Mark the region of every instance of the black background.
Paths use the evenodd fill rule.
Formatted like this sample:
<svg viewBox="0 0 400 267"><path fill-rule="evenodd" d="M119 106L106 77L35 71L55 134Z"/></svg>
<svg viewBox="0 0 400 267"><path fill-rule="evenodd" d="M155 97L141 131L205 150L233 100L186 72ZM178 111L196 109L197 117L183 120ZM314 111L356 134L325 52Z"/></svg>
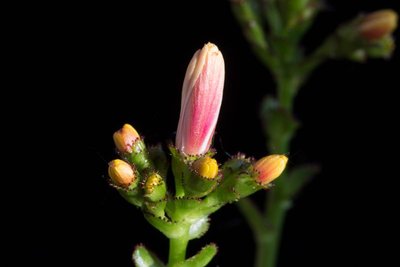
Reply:
<svg viewBox="0 0 400 267"><path fill-rule="evenodd" d="M145 222L139 210L126 203L106 182L107 162L116 157L111 134L124 123L131 123L146 139L147 143L167 142L173 138L179 115L181 85L187 65L194 52L209 40L218 45L225 58L226 78L223 104L217 129L216 146L221 160L239 151L258 158L267 154L258 116L259 103L264 94L274 94L274 84L271 76L252 54L231 12L228 1L146 1L127 5L114 3L70 4L43 7L51 10L34 18L34 24L25 26L26 32L30 33L27 58L32 58L26 66L32 73L31 81L37 89L30 93L41 101L35 101L23 120L32 122L30 147L39 163L33 164L32 174L24 181L28 192L20 195L24 205L13 211L23 219L18 245L23 247L24 254L13 259L15 263L26 260L34 266L132 266L131 254L135 244L142 243L166 260L168 241ZM318 68L296 99L295 113L303 125L292 145L289 164L312 162L321 163L322 171L300 194L288 215L284 231L279 266L359 266L377 259L382 265L387 256L378 251L386 245L382 240L393 235L390 225L397 210L393 204L397 198L393 184L398 175L391 168L389 152L397 153L394 141L399 137L393 128L398 121L398 103L395 94L398 89L399 51L389 60L371 60L364 65L345 61L330 61ZM213 215L211 228L205 236L189 244L189 256L209 242L216 242L221 250L209 266L252 266L254 246L250 230L234 205L230 205ZM339 24L362 12L383 8L395 8L394 1L353 1L329 1L304 41L306 51L312 50ZM255 199L260 202L262 195L256 194Z"/></svg>

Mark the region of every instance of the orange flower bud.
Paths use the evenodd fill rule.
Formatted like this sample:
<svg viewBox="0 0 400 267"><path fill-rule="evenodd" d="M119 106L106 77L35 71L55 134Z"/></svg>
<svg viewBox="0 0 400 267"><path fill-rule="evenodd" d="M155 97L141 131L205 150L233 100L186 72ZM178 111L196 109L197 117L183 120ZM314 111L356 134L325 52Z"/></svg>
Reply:
<svg viewBox="0 0 400 267"><path fill-rule="evenodd" d="M216 160L208 156L199 159L194 162L192 166L195 171L201 176L208 179L214 179L218 174L218 165Z"/></svg>
<svg viewBox="0 0 400 267"><path fill-rule="evenodd" d="M396 29L397 25L398 16L396 12L392 10L389 9L385 10L381 10L368 14L362 18L358 27L358 31L362 37L369 41L371 41L379 39L389 35Z"/></svg>
<svg viewBox="0 0 400 267"><path fill-rule="evenodd" d="M285 155L269 155L257 161L254 165L255 170L259 173L257 180L261 185L265 185L271 182L282 174L286 166L288 159Z"/></svg>
<svg viewBox="0 0 400 267"><path fill-rule="evenodd" d="M132 166L126 162L117 158L109 163L109 167L108 172L110 177L113 181L115 183L123 187L128 187L135 181L136 177L135 172Z"/></svg>
<svg viewBox="0 0 400 267"><path fill-rule="evenodd" d="M118 150L122 153L132 153L132 146L136 139L140 138L140 137L136 130L129 124L124 124L122 128L114 133L113 137L114 141L115 144Z"/></svg>

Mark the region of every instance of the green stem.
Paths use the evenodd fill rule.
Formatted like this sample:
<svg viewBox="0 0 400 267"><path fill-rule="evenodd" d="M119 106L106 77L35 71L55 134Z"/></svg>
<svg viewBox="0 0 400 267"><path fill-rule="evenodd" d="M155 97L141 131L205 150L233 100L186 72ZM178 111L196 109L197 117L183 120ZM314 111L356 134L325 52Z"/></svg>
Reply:
<svg viewBox="0 0 400 267"><path fill-rule="evenodd" d="M292 112L293 106L293 101L298 90L303 80L301 76L302 75L291 73L285 73L286 72L277 75L276 78L278 89L278 99L281 106L290 112ZM288 151L281 151L282 153L286 153Z"/></svg>
<svg viewBox="0 0 400 267"><path fill-rule="evenodd" d="M293 105L294 99L300 87L314 69L326 59L332 56L336 43L334 37L328 39L309 57L305 59L298 43L299 38L303 35L304 31L300 34L285 32L283 22L283 16L276 0L260 0L258 6L250 0L232 0L232 6L233 12L242 29L247 40L251 45L255 54L260 60L274 75L277 86L277 96L280 106L288 116L293 117ZM290 205L292 197L286 194L291 184L288 184L287 177L283 176L276 182L277 186L268 192L266 196L265 212L261 213L250 200L244 199L239 202L238 206L251 228L256 241L257 248L256 253L256 267L276 267L277 262L282 230L287 209ZM291 139L295 134L294 132L286 135L279 135L278 128L275 140L269 142L268 150L283 154L289 151ZM263 27L265 18L269 26L269 34ZM257 7L261 8L261 12L257 12Z"/></svg>
<svg viewBox="0 0 400 267"><path fill-rule="evenodd" d="M265 199L265 211L263 215L264 219L267 223L266 227L263 228L263 232L257 240L257 244L256 267L275 267L277 263L282 230L287 209L290 205L291 200L287 198L283 192L287 186L284 175L276 182L277 186L268 192ZM277 80L278 94L278 98L280 105L290 113L292 113L293 107L293 102L297 92L304 78L298 73L292 73L286 68L281 74L276 76ZM284 139L275 144L271 144L270 151L273 149L278 153L287 153L290 145L290 139Z"/></svg>
<svg viewBox="0 0 400 267"><path fill-rule="evenodd" d="M249 199L247 198L243 198L238 202L238 206L242 214L245 216L246 220L250 227L253 231L254 237L256 238L263 232L264 224L263 222L264 220L261 213L257 208L255 204Z"/></svg>
<svg viewBox="0 0 400 267"><path fill-rule="evenodd" d="M262 7L264 17L267 21L271 31L273 35L280 35L283 31L283 27L282 18L279 10L277 1L275 0L261 0L262 4L263 8Z"/></svg>
<svg viewBox="0 0 400 267"><path fill-rule="evenodd" d="M282 230L287 209L290 204L290 199L287 199L283 193L282 193L287 185L283 175L276 183L278 185L267 193L265 200L265 211L263 215L264 221L268 222L263 229L263 233L256 239L257 241L256 267L274 267L277 265L277 261L279 254L279 250ZM280 105L290 113L292 113L294 98L302 81L301 77L298 73L293 74L286 71L277 76L278 98ZM272 144L269 148L270 152L274 150L277 153L287 153L290 145L290 139L284 139Z"/></svg>
<svg viewBox="0 0 400 267"><path fill-rule="evenodd" d="M189 239L186 237L181 237L179 238L171 238L170 241L168 265L168 267L172 267L176 264L185 260L186 258L186 250L188 245Z"/></svg>
<svg viewBox="0 0 400 267"><path fill-rule="evenodd" d="M276 267L277 262L282 230L287 209L290 205L290 201L284 198L280 192L280 188L276 187L275 190L270 191L266 198L267 202L267 206L265 213L265 217L267 220L267 227L265 227L264 233L261 240L257 240L258 248L259 246L256 262L256 267ZM281 186L285 186L282 183Z"/></svg>
<svg viewBox="0 0 400 267"><path fill-rule="evenodd" d="M266 35L262 26L262 19L254 10L249 0L237 1L232 0L231 3L232 11L241 27L244 34L254 52L265 66L267 68L271 68L275 65L272 60L271 52L267 40Z"/></svg>
<svg viewBox="0 0 400 267"><path fill-rule="evenodd" d="M238 206L242 214L243 214L252 230L256 244L256 260L255 267L266 267L275 266L276 258L278 250L280 233L284 216L284 210L278 208L274 205L272 208L269 204L266 212L266 216L259 211L255 205L250 199L244 198L238 202ZM271 190L270 195L269 194L271 202L275 202L276 195ZM264 216L270 219L265 223Z"/></svg>
<svg viewBox="0 0 400 267"><path fill-rule="evenodd" d="M335 51L337 50L338 42L336 34L329 36L313 53L306 58L304 60L300 65L299 68L299 72L301 71L302 75L306 78L307 77L321 64L325 61L330 58L335 58Z"/></svg>

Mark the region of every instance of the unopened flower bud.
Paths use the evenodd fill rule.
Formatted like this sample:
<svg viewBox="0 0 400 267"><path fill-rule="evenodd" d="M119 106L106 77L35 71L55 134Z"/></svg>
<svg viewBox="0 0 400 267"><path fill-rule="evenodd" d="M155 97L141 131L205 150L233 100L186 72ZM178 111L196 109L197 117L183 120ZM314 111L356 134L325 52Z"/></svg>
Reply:
<svg viewBox="0 0 400 267"><path fill-rule="evenodd" d="M115 159L109 163L108 173L113 182L118 185L126 188L130 186L136 179L135 171L131 165L124 161L119 159Z"/></svg>
<svg viewBox="0 0 400 267"><path fill-rule="evenodd" d="M261 185L265 185L269 183L281 175L285 168L287 163L288 159L285 155L270 155L258 160L254 165L254 169L258 172L257 183L258 181Z"/></svg>
<svg viewBox="0 0 400 267"><path fill-rule="evenodd" d="M197 160L193 163L192 168L201 176L208 179L214 179L218 174L218 164L216 160L208 156L206 156Z"/></svg>
<svg viewBox="0 0 400 267"><path fill-rule="evenodd" d="M224 77L225 73L223 56L216 45L209 43L195 53L187 69L182 90L181 107L175 145L178 149L186 154L195 155L204 154L209 150L214 133L219 113L223 95Z"/></svg>
<svg viewBox="0 0 400 267"><path fill-rule="evenodd" d="M162 178L159 174L155 173L152 173L147 179L145 183L145 190L147 193L151 193L155 190L153 189L160 184L161 184L162 180Z"/></svg>
<svg viewBox="0 0 400 267"><path fill-rule="evenodd" d="M144 184L144 186L145 196L152 201L158 201L164 198L166 194L166 187L165 183L162 178L159 174L154 172L148 176Z"/></svg>
<svg viewBox="0 0 400 267"><path fill-rule="evenodd" d="M381 10L368 14L364 17L361 20L358 27L359 34L368 41L373 41L379 39L389 35L396 29L398 16L396 12L392 10L388 9L386 10Z"/></svg>
<svg viewBox="0 0 400 267"><path fill-rule="evenodd" d="M119 152L124 153L132 153L132 146L136 140L140 138L140 137L137 131L129 124L124 124L122 128L119 130L115 132L113 136L114 142Z"/></svg>

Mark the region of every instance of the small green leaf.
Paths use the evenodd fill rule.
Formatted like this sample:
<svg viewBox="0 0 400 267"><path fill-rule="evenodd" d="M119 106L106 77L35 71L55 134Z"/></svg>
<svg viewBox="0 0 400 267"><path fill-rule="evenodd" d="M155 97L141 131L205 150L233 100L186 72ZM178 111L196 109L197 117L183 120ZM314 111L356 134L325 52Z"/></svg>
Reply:
<svg viewBox="0 0 400 267"><path fill-rule="evenodd" d="M183 262L181 262L173 266L174 267L203 267L207 265L213 258L216 254L218 249L216 245L214 244L210 244L206 246L200 251L195 255Z"/></svg>
<svg viewBox="0 0 400 267"><path fill-rule="evenodd" d="M192 223L189 229L189 239L192 239L199 238L207 232L209 228L209 218L207 217L202 217Z"/></svg>
<svg viewBox="0 0 400 267"><path fill-rule="evenodd" d="M132 258L136 267L165 267L161 260L159 260L157 256L153 253L149 251L142 245L138 245L135 249L133 253Z"/></svg>
<svg viewBox="0 0 400 267"><path fill-rule="evenodd" d="M287 195L291 198L292 198L301 191L302 188L320 171L320 167L318 165L314 164L305 164L307 165L302 165L295 168L290 171L287 175L287 177L284 182L285 184L285 190Z"/></svg>

